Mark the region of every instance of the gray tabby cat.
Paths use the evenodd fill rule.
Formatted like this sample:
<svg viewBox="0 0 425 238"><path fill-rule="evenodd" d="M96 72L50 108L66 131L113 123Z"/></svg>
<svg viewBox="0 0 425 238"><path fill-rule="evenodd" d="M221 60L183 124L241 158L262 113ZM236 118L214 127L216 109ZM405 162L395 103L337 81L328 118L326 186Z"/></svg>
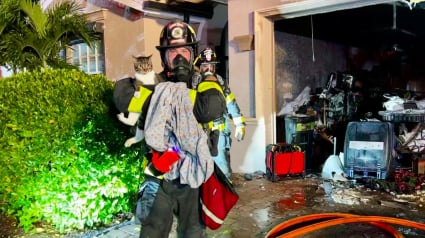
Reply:
<svg viewBox="0 0 425 238"><path fill-rule="evenodd" d="M135 76L136 79L134 83L135 88L134 97L139 98L140 96L140 87L144 85L155 85L162 81L161 78L153 69L152 58L151 60L152 55L147 56L139 56L137 57L133 56L134 60L134 64ZM117 115L119 120L125 124L132 126L136 125L141 113L137 112L129 112L126 118L123 112ZM141 141L144 137L143 131L137 128L135 137L130 138L125 142L125 146L128 147L135 143Z"/></svg>
<svg viewBox="0 0 425 238"><path fill-rule="evenodd" d="M139 56L137 57L133 56L134 60L134 64L135 76L136 79L135 84L135 90L136 88L135 97L139 98L140 94L140 86L145 85L154 85L158 84L161 80L161 77L153 71L152 55L148 55L150 56Z"/></svg>

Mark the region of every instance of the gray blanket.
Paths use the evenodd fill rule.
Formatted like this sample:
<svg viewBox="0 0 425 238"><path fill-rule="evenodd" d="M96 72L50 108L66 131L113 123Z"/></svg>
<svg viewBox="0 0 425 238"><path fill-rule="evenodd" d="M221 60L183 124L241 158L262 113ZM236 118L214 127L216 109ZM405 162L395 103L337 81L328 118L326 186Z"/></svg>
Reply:
<svg viewBox="0 0 425 238"><path fill-rule="evenodd" d="M179 150L179 161L173 165L171 171L165 174L165 179L173 180L179 178L181 183L190 185L193 188L198 188L202 183L206 181L213 172L214 167L214 163L209 151L207 143L207 136L198 124L193 113L193 105L187 87L185 83L179 83L165 82L157 85L152 96L145 123L145 139L147 144L156 151L165 151L169 148L176 146Z"/></svg>

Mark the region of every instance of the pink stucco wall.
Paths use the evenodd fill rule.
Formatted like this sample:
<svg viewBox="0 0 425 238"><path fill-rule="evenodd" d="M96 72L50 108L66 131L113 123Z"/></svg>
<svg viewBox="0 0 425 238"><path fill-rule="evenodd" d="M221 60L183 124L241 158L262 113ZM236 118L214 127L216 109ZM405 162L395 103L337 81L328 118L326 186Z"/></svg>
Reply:
<svg viewBox="0 0 425 238"><path fill-rule="evenodd" d="M265 0L261 1L255 0L230 0L228 3L228 16L229 56L229 76L230 86L233 90L235 95L238 99L239 105L246 116L253 117L255 112L253 98L254 86L254 51L249 51L239 52L238 46L234 40L234 37L239 36L253 34L254 30L253 11L279 5L283 2L279 0Z"/></svg>
<svg viewBox="0 0 425 238"><path fill-rule="evenodd" d="M247 121L246 131L246 135L244 140L240 142L234 140L231 150L231 164L233 172L244 173L254 172L259 170L265 172L265 134L264 118L255 118L255 87L255 72L254 51L239 51L239 47L234 40L235 36L252 35L254 32L254 11L280 5L282 1L278 0L265 0L261 1L255 0L228 0L228 31L229 47L228 51L229 55L229 84Z"/></svg>

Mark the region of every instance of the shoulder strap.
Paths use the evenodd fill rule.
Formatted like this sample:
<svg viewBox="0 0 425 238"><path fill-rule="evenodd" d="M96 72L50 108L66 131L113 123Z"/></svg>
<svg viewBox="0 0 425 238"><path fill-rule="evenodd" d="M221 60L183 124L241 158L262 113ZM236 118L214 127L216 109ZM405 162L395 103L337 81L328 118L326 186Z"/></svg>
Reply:
<svg viewBox="0 0 425 238"><path fill-rule="evenodd" d="M224 94L223 91L222 87L220 86L218 82L212 81L202 81L198 86L197 91L202 93L203 92L211 89L215 89L221 93L222 94Z"/></svg>
<svg viewBox="0 0 425 238"><path fill-rule="evenodd" d="M189 89L189 96L193 105L194 105L196 100L197 92L195 89Z"/></svg>
<svg viewBox="0 0 425 238"><path fill-rule="evenodd" d="M151 95L152 94L152 90L150 90L147 88L143 86L141 86L140 89L140 96L139 98L133 97L130 102L128 107L128 111L131 112L141 112L142 110L142 108L146 101Z"/></svg>

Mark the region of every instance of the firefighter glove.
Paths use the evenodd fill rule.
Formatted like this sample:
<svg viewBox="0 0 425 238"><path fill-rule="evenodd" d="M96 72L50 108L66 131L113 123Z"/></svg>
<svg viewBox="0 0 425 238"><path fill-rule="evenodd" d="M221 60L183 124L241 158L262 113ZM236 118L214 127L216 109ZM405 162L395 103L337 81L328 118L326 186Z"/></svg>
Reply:
<svg viewBox="0 0 425 238"><path fill-rule="evenodd" d="M236 128L235 137L238 141L242 141L244 139L245 133L245 126L237 126Z"/></svg>

